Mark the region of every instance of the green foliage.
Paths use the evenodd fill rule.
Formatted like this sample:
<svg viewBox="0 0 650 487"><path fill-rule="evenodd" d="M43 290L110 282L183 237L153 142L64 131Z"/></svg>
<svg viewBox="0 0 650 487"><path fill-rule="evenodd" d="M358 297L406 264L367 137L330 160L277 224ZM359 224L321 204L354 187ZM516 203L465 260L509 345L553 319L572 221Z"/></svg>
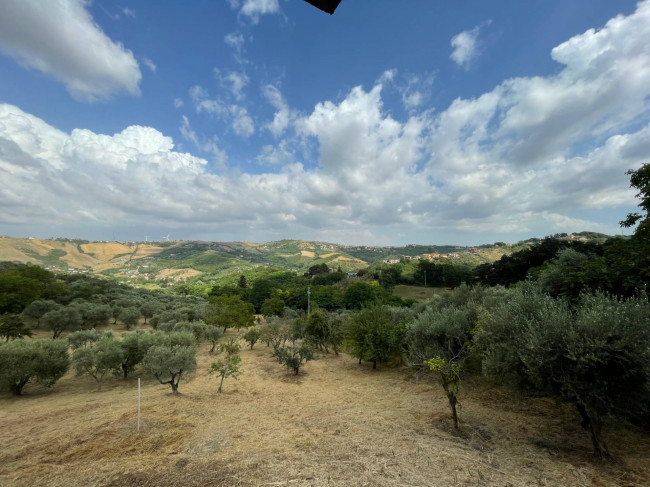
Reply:
<svg viewBox="0 0 650 487"><path fill-rule="evenodd" d="M254 345L260 339L261 333L260 329L257 327L250 327L241 337L250 345L250 349L253 350Z"/></svg>
<svg viewBox="0 0 650 487"><path fill-rule="evenodd" d="M68 371L70 363L67 349L68 345L64 340L50 340L33 341L17 340L6 343L0 344L0 390L8 390L19 396L28 382L33 381L50 388Z"/></svg>
<svg viewBox="0 0 650 487"><path fill-rule="evenodd" d="M275 351L276 350L284 345L289 338L291 331L291 324L288 319L276 317L271 317L266 320L266 324L261 328L261 339L266 342L267 346L271 345Z"/></svg>
<svg viewBox="0 0 650 487"><path fill-rule="evenodd" d="M82 317L78 310L73 306L68 306L55 309L44 314L41 319L41 324L47 329L51 330L53 333L53 338L57 338L65 331L71 332L81 329L83 322Z"/></svg>
<svg viewBox="0 0 650 487"><path fill-rule="evenodd" d="M328 311L331 311L339 309L343 306L343 295L339 289L331 285L313 286L311 297L312 307L317 307L322 308Z"/></svg>
<svg viewBox="0 0 650 487"><path fill-rule="evenodd" d="M631 213L627 215L626 219L620 222L620 225L624 227L632 227L640 222L637 232L647 234L649 225L648 221L648 217L650 213L650 164L645 163L637 170L630 170L625 174L630 175L630 186L638 190L636 197L642 199L639 205L646 215L638 213Z"/></svg>
<svg viewBox="0 0 650 487"><path fill-rule="evenodd" d="M174 395L178 394L178 386L183 373L188 373L196 370L196 346L170 345L155 345L148 349L143 361L143 366L162 384L169 384Z"/></svg>
<svg viewBox="0 0 650 487"><path fill-rule="evenodd" d="M302 364L312 360L314 355L314 349L312 345L308 343L303 343L298 346L294 341L289 347L279 347L273 351L273 355L279 363L288 368L293 370L295 375L298 375Z"/></svg>
<svg viewBox="0 0 650 487"><path fill-rule="evenodd" d="M40 320L44 314L55 309L61 306L55 302L51 300L43 300L39 299L34 301L33 301L27 305L22 313L22 315L30 319L35 321L36 327L40 326Z"/></svg>
<svg viewBox="0 0 650 487"><path fill-rule="evenodd" d="M206 329L204 333L204 338L211 344L211 348L209 349L209 353L213 353L217 344L219 340L223 335L223 332L219 327L207 325Z"/></svg>
<svg viewBox="0 0 650 487"><path fill-rule="evenodd" d="M37 266L10 264L4 268L0 270L0 314L9 313L17 314L22 312L30 303L38 299L52 299L65 294L66 286L55 278L54 274Z"/></svg>
<svg viewBox="0 0 650 487"><path fill-rule="evenodd" d="M128 331L134 326L136 326L141 316L139 308L135 306L123 308L119 313L118 318L125 326Z"/></svg>
<svg viewBox="0 0 650 487"><path fill-rule="evenodd" d="M220 297L214 297L210 298L210 302L206 307L204 320L208 325L221 327L225 331L229 328L236 328L234 329L246 328L254 324L254 307L249 303L245 303L238 297L233 296L231 297L224 296Z"/></svg>
<svg viewBox="0 0 650 487"><path fill-rule="evenodd" d="M158 312L159 308L155 303L151 302L145 302L140 305L140 313L144 318L144 323L147 324L147 319L151 318Z"/></svg>
<svg viewBox="0 0 650 487"><path fill-rule="evenodd" d="M347 321L343 331L346 349L354 356L359 358L359 364L364 360L373 362L373 369L377 368L377 363L386 362L392 357L401 355L405 331L405 323L397 321L389 308L384 306L376 306L364 309L352 315Z"/></svg>
<svg viewBox="0 0 650 487"><path fill-rule="evenodd" d="M464 364L470 354L471 332L478 316L478 308L474 302L469 301L463 306L458 308L454 307L444 307L440 308L428 307L409 324L405 340L409 364L419 372L424 364L430 371L438 371L442 386L448 399L455 427L458 428L458 417L457 412L458 396L461 386L461 375Z"/></svg>
<svg viewBox="0 0 650 487"><path fill-rule="evenodd" d="M380 299L380 293L381 289L377 286L373 286L364 282L358 282L348 286L343 295L343 304L348 309L361 309L376 304Z"/></svg>
<svg viewBox="0 0 650 487"><path fill-rule="evenodd" d="M122 361L120 365L124 379L128 378L128 374L134 371L137 365L142 362L148 350L154 343L153 335L140 330L124 334L121 341L119 342L122 350Z"/></svg>
<svg viewBox="0 0 650 487"><path fill-rule="evenodd" d="M646 296L622 301L600 294L582 296L573 312L566 301L558 300L544 294L533 283L510 290L508 298L480 317L475 339L478 349L482 352L484 371L522 393L548 395L575 405L583 420L582 425L590 435L596 456L608 456L608 451L600 436L603 418L612 415L640 418L648 414L650 401L650 308Z"/></svg>
<svg viewBox="0 0 650 487"><path fill-rule="evenodd" d="M0 338L5 338L6 341L13 339L21 338L26 336L30 337L33 335L31 331L23 321L20 315L14 314L4 314L0 316Z"/></svg>
<svg viewBox="0 0 650 487"><path fill-rule="evenodd" d="M212 363L209 372L211 374L217 374L217 376L221 378L218 390L221 394L224 380L229 377L237 378L240 372L241 358L239 354L227 354L224 358L220 359L216 362Z"/></svg>
<svg viewBox="0 0 650 487"><path fill-rule="evenodd" d="M265 299L261 307L261 313L265 316L283 316L285 307L285 302L281 298L273 297L274 298Z"/></svg>
<svg viewBox="0 0 650 487"><path fill-rule="evenodd" d="M103 379L108 372L120 369L124 358L123 354L123 350L119 342L113 339L112 336L106 335L90 346L78 348L73 352L72 358L72 362L78 376L85 375L89 375L95 379L98 386L98 390L101 390Z"/></svg>
<svg viewBox="0 0 650 487"><path fill-rule="evenodd" d="M204 337L209 327L201 320L196 321L186 321L175 323L173 327L173 331L178 332L189 332L193 334L198 344Z"/></svg>
<svg viewBox="0 0 650 487"><path fill-rule="evenodd" d="M103 336L110 335L112 338L112 333L108 332L104 333L94 329L89 329L87 330L80 330L72 333L67 336L67 340L71 348L74 350L81 348L85 348L99 341Z"/></svg>

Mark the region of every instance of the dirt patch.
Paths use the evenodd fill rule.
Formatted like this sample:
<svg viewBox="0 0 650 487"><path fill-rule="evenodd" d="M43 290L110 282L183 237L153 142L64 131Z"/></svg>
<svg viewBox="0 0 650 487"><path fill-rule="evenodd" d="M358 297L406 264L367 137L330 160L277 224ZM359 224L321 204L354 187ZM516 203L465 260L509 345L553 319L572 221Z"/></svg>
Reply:
<svg viewBox="0 0 650 487"><path fill-rule="evenodd" d="M301 252L301 256L304 257L314 258L315 257L315 253L313 251L303 250Z"/></svg>
<svg viewBox="0 0 650 487"><path fill-rule="evenodd" d="M198 276L202 274L202 272L193 269L189 269L164 269L159 272L156 277L159 279L172 278L170 279L176 280L185 279Z"/></svg>

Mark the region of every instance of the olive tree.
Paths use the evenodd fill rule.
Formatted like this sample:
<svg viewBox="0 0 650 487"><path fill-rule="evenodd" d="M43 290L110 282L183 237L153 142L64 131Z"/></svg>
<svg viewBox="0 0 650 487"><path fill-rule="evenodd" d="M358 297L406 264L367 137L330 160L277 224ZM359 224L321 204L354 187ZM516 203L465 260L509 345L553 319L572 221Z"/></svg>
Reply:
<svg viewBox="0 0 650 487"><path fill-rule="evenodd" d="M259 328L255 327L251 327L241 336L249 345L252 351L254 346L260 338L261 333Z"/></svg>
<svg viewBox="0 0 650 487"><path fill-rule="evenodd" d="M110 334L102 337L99 341L90 346L76 349L73 353L72 358L72 362L78 376L87 375L91 376L97 382L98 390L101 390L103 380L106 374L111 371L120 369L123 359L123 351L119 342L114 339Z"/></svg>
<svg viewBox="0 0 650 487"><path fill-rule="evenodd" d="M448 399L455 428L459 427L457 410L458 396L461 386L461 377L464 364L470 354L469 346L471 339L471 332L478 315L477 307L470 302L461 308L451 307L437 309L430 307L426 309L409 324L405 339L409 365L418 373L428 370L438 372L442 386Z"/></svg>
<svg viewBox="0 0 650 487"><path fill-rule="evenodd" d="M609 451L601 435L603 419L609 415L628 417L639 417L650 412L650 307L646 296L621 301L602 294L582 295L574 311L567 303L544 294L533 284L527 283L509 292L508 299L481 316L475 337L476 344L482 354L484 371L521 392L547 395L574 405L591 440L595 454L599 457L609 456Z"/></svg>
<svg viewBox="0 0 650 487"><path fill-rule="evenodd" d="M43 315L41 319L41 324L47 329L52 330L54 339L58 338L62 332L67 331L69 332L79 330L82 326L82 316L76 308L72 306L68 306L52 310Z"/></svg>
<svg viewBox="0 0 650 487"><path fill-rule="evenodd" d="M225 353L224 357L216 362L212 363L209 372L211 374L217 374L217 376L221 378L218 390L219 393L222 392L222 388L225 378L230 377L237 378L240 371L241 357L239 353L241 349L240 345L233 339L220 345L220 352Z"/></svg>
<svg viewBox="0 0 650 487"><path fill-rule="evenodd" d="M174 395L178 394L178 386L182 376L195 370L197 365L196 358L196 348L194 336L189 333L177 333L163 334L167 337L161 337L156 339L157 344L148 349L143 361L143 366L162 384L169 384Z"/></svg>
<svg viewBox="0 0 650 487"><path fill-rule="evenodd" d="M64 340L44 339L35 341L16 340L11 342L0 344L0 390L10 390L14 395L20 395L28 382L33 381L50 388L68 371L70 363L68 352L68 345Z"/></svg>
<svg viewBox="0 0 650 487"><path fill-rule="evenodd" d="M142 362L148 350L154 343L153 335L140 330L133 332L124 334L121 341L119 342L122 349L122 360L120 366L124 379L127 379L128 375Z"/></svg>
<svg viewBox="0 0 650 487"><path fill-rule="evenodd" d="M112 332L101 332L95 329L90 329L88 330L80 330L72 333L67 336L67 340L73 350L80 348L85 348L97 342L104 336L108 335L112 336Z"/></svg>
<svg viewBox="0 0 650 487"><path fill-rule="evenodd" d="M208 325L204 333L204 338L211 344L211 348L209 350L210 355L214 352L216 345L221 337L223 336L223 331L215 326L210 326Z"/></svg>
<svg viewBox="0 0 650 487"><path fill-rule="evenodd" d="M314 355L314 347L309 343L303 343L298 346L294 340L290 346L280 347L274 350L273 355L279 363L294 371L295 375L298 375L302 364L313 359Z"/></svg>
<svg viewBox="0 0 650 487"><path fill-rule="evenodd" d="M133 306L134 307L128 307L121 310L118 316L119 320L124 324L127 330L131 330L131 327L136 326L140 317L140 311L137 307Z"/></svg>

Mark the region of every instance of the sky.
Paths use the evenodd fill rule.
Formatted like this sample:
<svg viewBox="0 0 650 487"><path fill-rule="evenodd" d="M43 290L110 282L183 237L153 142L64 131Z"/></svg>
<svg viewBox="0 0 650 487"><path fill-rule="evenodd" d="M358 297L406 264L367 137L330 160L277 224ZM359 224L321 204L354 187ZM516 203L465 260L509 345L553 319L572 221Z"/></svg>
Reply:
<svg viewBox="0 0 650 487"><path fill-rule="evenodd" d="M74 237L95 240L157 240L268 241L284 239L308 239L356 245L449 244L470 245L581 231L622 234L618 222L637 205L626 170L639 168L650 156L650 0L526 0L465 0L459 3L440 0L343 0L332 17L301 0L93 0L0 0L0 234L25 237Z"/></svg>

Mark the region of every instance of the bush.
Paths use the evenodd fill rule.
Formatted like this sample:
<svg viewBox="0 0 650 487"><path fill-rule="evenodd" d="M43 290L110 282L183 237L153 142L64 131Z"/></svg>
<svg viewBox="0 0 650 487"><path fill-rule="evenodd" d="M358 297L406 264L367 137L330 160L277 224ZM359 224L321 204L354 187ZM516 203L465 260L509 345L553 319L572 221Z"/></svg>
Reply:
<svg viewBox="0 0 650 487"><path fill-rule="evenodd" d="M259 339L261 335L259 328L255 327L251 327L243 334L242 338L250 345L250 349L253 350L254 345Z"/></svg>
<svg viewBox="0 0 650 487"><path fill-rule="evenodd" d="M20 395L28 382L34 381L46 387L51 387L68 371L70 363L68 353L68 343L62 340L47 339L43 340L33 341L18 340L6 343L0 345L0 389L10 391L16 395Z"/></svg>
<svg viewBox="0 0 650 487"><path fill-rule="evenodd" d="M294 371L295 375L298 375L302 364L313 359L314 353L314 349L312 345L305 342L298 347L294 341L290 347L279 347L274 351L273 355L279 363Z"/></svg>

